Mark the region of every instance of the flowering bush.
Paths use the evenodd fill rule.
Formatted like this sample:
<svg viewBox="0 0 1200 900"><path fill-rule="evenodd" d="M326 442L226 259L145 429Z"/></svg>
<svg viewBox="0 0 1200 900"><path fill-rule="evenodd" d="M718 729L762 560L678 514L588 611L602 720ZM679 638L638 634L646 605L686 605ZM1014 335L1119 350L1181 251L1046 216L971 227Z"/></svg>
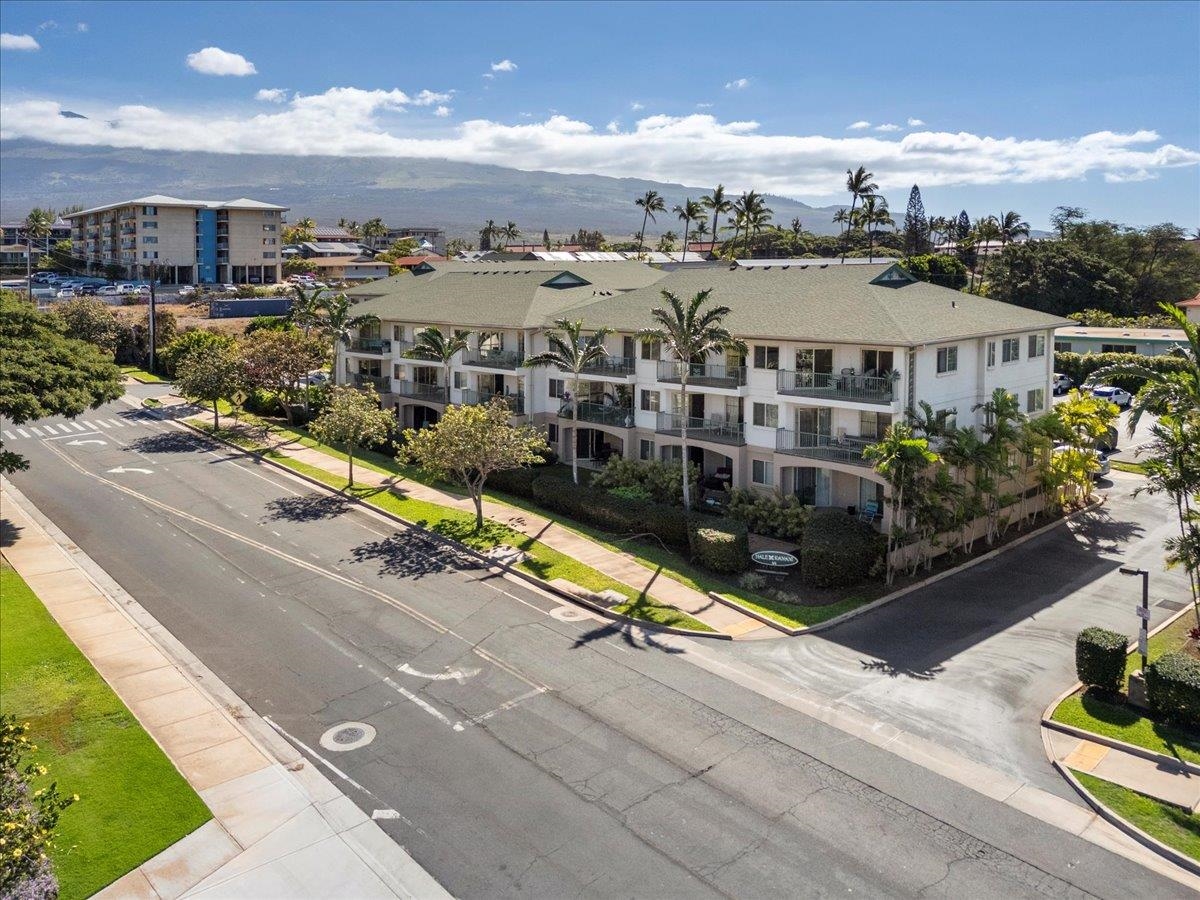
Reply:
<svg viewBox="0 0 1200 900"><path fill-rule="evenodd" d="M45 767L35 763L24 763L24 757L38 748L28 740L28 724L17 724L15 716L0 716L0 896L32 900L54 900L58 895L58 885L51 868L49 853L53 845L54 830L61 812L79 799L77 795L65 796L59 794L56 781L45 788L30 790L30 780L48 774Z"/></svg>

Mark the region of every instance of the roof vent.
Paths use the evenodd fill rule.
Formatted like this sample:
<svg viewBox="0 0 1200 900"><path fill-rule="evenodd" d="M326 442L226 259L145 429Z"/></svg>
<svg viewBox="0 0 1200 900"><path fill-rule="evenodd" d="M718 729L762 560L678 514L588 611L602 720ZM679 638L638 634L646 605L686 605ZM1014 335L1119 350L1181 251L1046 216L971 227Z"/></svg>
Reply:
<svg viewBox="0 0 1200 900"><path fill-rule="evenodd" d="M739 267L736 262L732 262L729 267L729 270L733 271L738 269Z"/></svg>
<svg viewBox="0 0 1200 900"><path fill-rule="evenodd" d="M771 268L771 266L769 265L762 267L764 271L772 269Z"/></svg>

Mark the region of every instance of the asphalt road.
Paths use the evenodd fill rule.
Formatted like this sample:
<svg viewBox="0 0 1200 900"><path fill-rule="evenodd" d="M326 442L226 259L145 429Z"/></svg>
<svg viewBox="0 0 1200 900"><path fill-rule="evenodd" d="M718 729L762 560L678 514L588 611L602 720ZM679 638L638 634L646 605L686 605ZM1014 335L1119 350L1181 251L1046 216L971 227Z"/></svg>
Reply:
<svg viewBox="0 0 1200 900"><path fill-rule="evenodd" d="M354 781L342 787L364 810L396 810L381 826L457 896L822 896L841 892L869 896L1177 896L1179 886L1093 845L688 664L686 650L639 639L511 582L492 577L438 544L384 522L294 480L115 403L81 417L74 426L55 418L17 429L0 422L7 445L31 458L33 470L13 476L14 483L202 661L313 758L318 752ZM377 736L356 750L324 749L321 737L348 721L369 724Z"/></svg>
<svg viewBox="0 0 1200 900"><path fill-rule="evenodd" d="M1074 682L1074 638L1083 627L1097 625L1136 636L1142 582L1117 573L1122 565L1150 570L1152 627L1185 606L1188 592L1186 575L1164 567L1162 541L1178 529L1167 500L1131 493L1144 479L1116 471L1097 488L1109 498L1101 508L865 616L800 641L736 643L733 655L862 713L931 740L1060 795L1075 799L1075 794L1047 763L1038 725L1046 705Z"/></svg>

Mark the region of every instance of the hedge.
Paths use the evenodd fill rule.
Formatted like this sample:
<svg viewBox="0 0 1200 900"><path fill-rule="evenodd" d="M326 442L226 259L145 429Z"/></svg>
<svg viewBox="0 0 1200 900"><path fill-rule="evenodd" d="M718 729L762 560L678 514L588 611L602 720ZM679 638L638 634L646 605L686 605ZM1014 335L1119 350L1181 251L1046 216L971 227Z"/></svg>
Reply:
<svg viewBox="0 0 1200 900"><path fill-rule="evenodd" d="M531 487L533 499L547 509L615 533L653 533L666 544L676 549L687 549L689 544L688 516L682 509L652 502L627 499L562 479L544 475L533 479Z"/></svg>
<svg viewBox="0 0 1200 900"><path fill-rule="evenodd" d="M695 519L689 531L689 542L693 562L713 572L735 574L746 571L750 564L748 532L744 523L727 519L714 522Z"/></svg>
<svg viewBox="0 0 1200 900"><path fill-rule="evenodd" d="M874 568L883 551L882 538L870 525L835 509L822 509L813 511L804 530L800 552L802 581L809 586L825 588L852 585L866 578Z"/></svg>
<svg viewBox="0 0 1200 900"><path fill-rule="evenodd" d="M1070 352L1055 352L1054 371L1068 375L1075 384L1082 384L1095 370L1112 365L1138 365L1163 373L1182 372L1188 369L1187 360L1170 355L1144 356L1139 354L1117 353L1095 353L1081 354ZM1136 376L1116 376L1105 381L1135 394L1146 380Z"/></svg>
<svg viewBox="0 0 1200 900"><path fill-rule="evenodd" d="M756 534L799 542L802 537L805 525L811 514L811 508L804 506L795 495L770 495L744 489L735 489L731 495L727 514L732 518L744 522L749 530Z"/></svg>
<svg viewBox="0 0 1200 900"><path fill-rule="evenodd" d="M1200 661L1180 650L1162 655L1147 666L1145 673L1147 699L1152 710L1157 716L1179 725L1194 728L1200 727Z"/></svg>
<svg viewBox="0 0 1200 900"><path fill-rule="evenodd" d="M1076 670L1079 680L1084 684L1114 694L1120 691L1125 669L1127 641L1124 635L1098 627L1087 627L1079 633L1076 640Z"/></svg>

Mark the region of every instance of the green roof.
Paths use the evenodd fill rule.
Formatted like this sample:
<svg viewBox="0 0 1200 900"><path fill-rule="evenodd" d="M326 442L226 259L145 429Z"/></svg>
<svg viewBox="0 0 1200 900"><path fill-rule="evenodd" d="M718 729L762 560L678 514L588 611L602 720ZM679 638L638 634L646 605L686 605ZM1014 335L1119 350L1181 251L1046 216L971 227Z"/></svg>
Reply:
<svg viewBox="0 0 1200 900"><path fill-rule="evenodd" d="M726 325L735 336L798 341L913 346L1010 332L1049 329L1073 323L1069 320L912 279L894 264L684 268L667 271L634 262L589 262L433 263L434 271L423 275L404 275L352 289L349 296L365 298L355 309L384 319L472 328L534 328L548 325L554 318L569 317L627 332L654 325L649 310L663 304L663 289L685 298L710 288L712 302L731 307ZM547 287L547 281L572 282L566 272L587 283L572 287Z"/></svg>

